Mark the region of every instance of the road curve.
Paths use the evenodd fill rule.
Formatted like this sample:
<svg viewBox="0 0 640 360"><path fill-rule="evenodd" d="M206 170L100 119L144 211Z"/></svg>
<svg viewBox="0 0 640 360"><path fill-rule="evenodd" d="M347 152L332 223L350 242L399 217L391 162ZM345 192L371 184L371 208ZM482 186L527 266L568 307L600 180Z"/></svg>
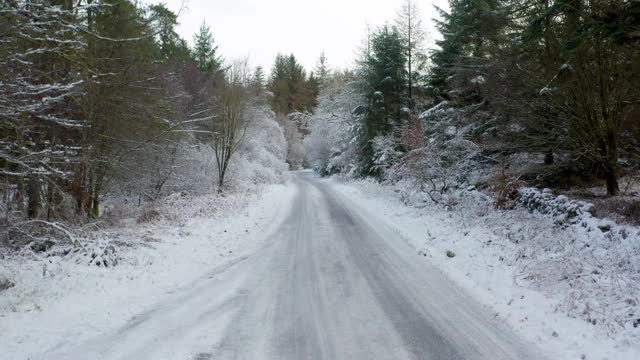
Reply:
<svg viewBox="0 0 640 360"><path fill-rule="evenodd" d="M274 231L267 235L266 244L261 251L214 271L147 313L141 314L116 333L81 344L61 346L48 354L46 359L169 359L173 360L248 359L336 360L341 359L510 360L543 358L539 351L518 339L509 328L495 320L486 310L422 258L374 215L351 204L332 189L329 183L316 179L310 172L292 173L292 185L298 188L291 212Z"/></svg>

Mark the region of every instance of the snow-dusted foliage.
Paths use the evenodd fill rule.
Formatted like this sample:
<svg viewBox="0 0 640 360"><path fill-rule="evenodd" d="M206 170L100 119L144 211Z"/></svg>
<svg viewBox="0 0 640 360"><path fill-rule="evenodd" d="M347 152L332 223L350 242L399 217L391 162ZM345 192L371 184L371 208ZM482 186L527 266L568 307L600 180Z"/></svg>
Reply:
<svg viewBox="0 0 640 360"><path fill-rule="evenodd" d="M459 113L447 107L445 101L417 115L412 113L406 126L399 128L393 136L377 137L373 140L374 162L388 184L395 184L402 198L416 204L441 203L446 197L448 191L469 186L481 167L479 160L482 148L467 138L468 128L458 128Z"/></svg>
<svg viewBox="0 0 640 360"><path fill-rule="evenodd" d="M520 190L518 202L531 213L545 215L531 218L537 223L524 222L509 213L501 226L512 235L511 239L520 245L518 260L527 275L526 279L543 289L550 289L565 285L563 302L558 306L574 317L581 318L595 325L602 326L611 334L640 326L640 228L618 225L611 221L592 217L593 205L582 201L569 200L565 195L555 196L548 188L543 191L525 188ZM508 231L506 220L516 225ZM520 231L525 226L532 226L525 234Z"/></svg>
<svg viewBox="0 0 640 360"><path fill-rule="evenodd" d="M246 72L237 71L233 82L229 74L215 73L193 59L187 45L174 32L177 16L162 5L148 6L130 1L118 1L118 6L103 1L85 2L40 0L7 2L0 6L0 32L4 34L0 44L0 172L3 176L0 227L0 246L15 251L29 247L46 250L55 242L70 243L61 228L76 233L80 225L105 220L101 215L119 213L125 216L140 210L141 205L154 202L174 192L201 194L214 191L221 162L237 169L228 180L238 188L280 181L284 170L284 136L265 105L253 105L265 96L262 90L257 93L247 80ZM220 145L220 134L231 134L235 137L228 143L237 154ZM229 116L229 100L232 96L238 111ZM229 119L239 120L230 132ZM129 211L114 211L129 206Z"/></svg>
<svg viewBox="0 0 640 360"><path fill-rule="evenodd" d="M333 74L325 83L318 98L318 105L310 122L310 134L305 139L305 145L307 149L307 157L315 171L322 175L339 173L354 174L357 170L356 158L359 144L358 135L363 113L358 109L364 97L357 87L354 78L351 74Z"/></svg>
<svg viewBox="0 0 640 360"><path fill-rule="evenodd" d="M469 178L477 164L475 159L479 151L478 146L472 142L457 136L443 142L433 142L425 146L409 151L387 172L387 180L398 184L398 188L402 190L400 195L408 199L412 197L414 202L427 200L421 196L416 196L416 191L428 195L428 199L436 203L442 202L445 193L453 189L469 186Z"/></svg>
<svg viewBox="0 0 640 360"><path fill-rule="evenodd" d="M116 196L144 193L142 201L155 200L177 192L186 192L192 194L205 194L217 191L218 175L214 151L210 144L197 142L179 144L177 147L168 147L163 151L151 153L146 161L133 172L134 176L126 176L126 186L120 186L111 193ZM254 103L246 111L246 127L243 132L243 137L230 163L229 173L227 177L228 187L237 190L247 189L256 185L281 182L287 167L286 161L287 145L282 128L276 121L274 114L266 104Z"/></svg>
<svg viewBox="0 0 640 360"><path fill-rule="evenodd" d="M255 105L250 108L247 115L249 120L244 139L240 146L235 160L231 167L231 179L232 185L241 185L245 187L250 185L281 182L285 173L288 169L287 164L287 143L283 130L277 122L274 112L265 105Z"/></svg>
<svg viewBox="0 0 640 360"><path fill-rule="evenodd" d="M518 206L512 210L497 210L492 194L470 188L450 192L447 206L414 206L412 202L398 201L398 187L367 179L341 184L339 188L352 201L387 220L402 238L397 246L404 246L406 241L415 247L416 253L441 269L448 277L485 304L499 321L507 323L516 331L547 349L553 349L554 358L636 359L639 335L638 268L640 261L640 227L614 226L609 221L586 217L589 226L585 227L580 223L560 225L556 221L556 217ZM545 196L550 204L563 203L563 198L547 192ZM455 257L447 257L449 250Z"/></svg>
<svg viewBox="0 0 640 360"><path fill-rule="evenodd" d="M387 176L389 176L388 171L400 160L403 155L402 152L398 150L399 146L397 139L392 135L378 135L371 140L373 155L373 169L378 172Z"/></svg>
<svg viewBox="0 0 640 360"><path fill-rule="evenodd" d="M278 121L284 129L284 134L287 145L286 159L290 169L294 170L298 170L304 167L306 156L306 150L303 144L305 137L310 133L309 125L311 114L304 112L296 112L298 111L285 115L278 115Z"/></svg>

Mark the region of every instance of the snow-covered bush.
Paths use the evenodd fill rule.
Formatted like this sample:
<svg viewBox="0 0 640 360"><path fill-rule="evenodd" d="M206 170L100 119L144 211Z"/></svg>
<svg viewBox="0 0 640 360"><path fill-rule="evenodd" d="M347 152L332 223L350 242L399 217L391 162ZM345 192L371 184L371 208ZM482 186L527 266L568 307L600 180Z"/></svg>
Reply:
<svg viewBox="0 0 640 360"><path fill-rule="evenodd" d="M504 210L511 209L517 207L519 196L519 190L524 184L520 179L507 173L506 169L503 167L496 175L493 180L493 184L490 188L494 194L495 198L495 208Z"/></svg>
<svg viewBox="0 0 640 360"><path fill-rule="evenodd" d="M229 181L234 185L250 186L250 185L281 182L287 169L287 143L282 129L276 121L275 113L265 106L255 106L250 109L250 120L242 143L231 166Z"/></svg>
<svg viewBox="0 0 640 360"><path fill-rule="evenodd" d="M490 194L470 188L457 190L449 193L447 212L463 223L465 231L488 230L496 236L486 245L502 249L499 253L500 261L516 268L515 279L520 285L534 287L547 294L557 301L557 310L595 325L612 336L623 332L632 333L640 324L640 228L616 224L609 220L596 218L591 215L592 207L589 203L569 199L564 195L557 196L547 189L542 191L530 188L520 189L516 208L509 210L495 209L495 198ZM437 208L430 208L433 212L442 211Z"/></svg>
<svg viewBox="0 0 640 360"><path fill-rule="evenodd" d="M333 74L322 87L318 100L318 105L310 121L310 133L305 139L304 143L307 150L307 157L315 171L322 175L341 173L346 174L354 174L357 168L356 161L359 141L358 137L360 120L363 114L359 109L359 105L363 103L363 95L356 85L354 77L350 74Z"/></svg>
<svg viewBox="0 0 640 360"><path fill-rule="evenodd" d="M304 166L306 155L306 150L303 143L305 138L309 133L310 122L311 114L304 112L294 112L287 115L279 115L277 120L283 129L287 147L286 156L286 160L291 170L299 170Z"/></svg>
<svg viewBox="0 0 640 360"><path fill-rule="evenodd" d="M12 278L11 274L7 271L0 267L0 292L7 289L11 288L15 286L15 283Z"/></svg>
<svg viewBox="0 0 640 360"><path fill-rule="evenodd" d="M375 137L371 140L373 153L373 169L381 174L387 175L388 171L401 159L402 153L399 149L399 145L397 139L391 135L386 136L380 135Z"/></svg>
<svg viewBox="0 0 640 360"><path fill-rule="evenodd" d="M130 166L135 169L128 177L127 186L121 186L111 196L120 198L139 193L145 194L142 199L132 199L133 203L151 201L176 192L186 192L194 194L205 194L217 191L217 176L215 154L210 144L194 141L168 150L167 155L160 150L158 155L150 159L150 163ZM281 127L276 121L274 113L264 104L256 103L249 107L247 113L247 125L243 133L243 139L231 162L227 182L228 187L244 188L258 184L282 182L284 172L287 170L286 159L287 144ZM141 181L133 175L151 177L156 179L151 187L148 181ZM154 170L154 164L166 170ZM138 184L145 184L146 188L141 188Z"/></svg>
<svg viewBox="0 0 640 360"><path fill-rule="evenodd" d="M432 202L439 203L443 200L445 193L453 188L459 188L469 185L468 176L476 165L475 158L479 151L478 146L472 142L459 137L455 137L442 143L433 142L423 147L412 150L405 154L387 173L387 181L399 183L401 191L406 191L412 186L418 191L427 195Z"/></svg>
<svg viewBox="0 0 640 360"><path fill-rule="evenodd" d="M569 200L564 197L523 188L525 208L515 211L501 212L500 216L492 217L489 226L505 234L518 245L515 259L524 280L546 292L562 294L558 309L574 317L583 319L606 330L610 334L637 327L640 321L640 230L636 227L619 226L610 221L594 218L588 213L589 205ZM530 215L522 214L534 210Z"/></svg>

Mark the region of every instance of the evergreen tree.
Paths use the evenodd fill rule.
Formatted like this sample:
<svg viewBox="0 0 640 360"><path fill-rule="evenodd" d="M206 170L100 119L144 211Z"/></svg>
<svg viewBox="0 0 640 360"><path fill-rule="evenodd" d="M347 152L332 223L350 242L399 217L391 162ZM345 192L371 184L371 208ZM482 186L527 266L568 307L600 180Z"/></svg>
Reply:
<svg viewBox="0 0 640 360"><path fill-rule="evenodd" d="M177 15L170 10L163 4L151 5L151 12L154 19L154 30L157 34L157 41L161 59L166 62L170 62L174 61L181 62L187 62L191 57L190 50L185 40L176 33L175 28L177 25Z"/></svg>
<svg viewBox="0 0 640 360"><path fill-rule="evenodd" d="M269 89L273 94L272 105L273 110L277 113L287 114L292 111L290 104L291 91L289 81L289 71L287 57L281 54L277 54L271 72L270 80L268 85Z"/></svg>
<svg viewBox="0 0 640 360"><path fill-rule="evenodd" d="M209 27L204 20L200 27L199 32L194 35L194 42L193 57L201 70L210 74L215 74L222 69L223 63L224 62L222 58L218 53L218 47L215 43Z"/></svg>
<svg viewBox="0 0 640 360"><path fill-rule="evenodd" d="M310 72L310 73L306 81L305 92L306 101L309 103L311 113L317 104L316 100L319 94L322 82L321 78L317 77L314 72Z"/></svg>
<svg viewBox="0 0 640 360"><path fill-rule="evenodd" d="M475 136L483 137L486 151L498 156L509 155L519 152L544 154L544 176L538 168L523 176L549 186L565 181L568 173L573 178L591 178L595 173L606 181L608 195L616 195L619 190L617 175L621 148L627 157L638 150L620 142L635 127L628 121L637 108L639 96L633 84L638 82L637 65L639 57L638 22L640 11L637 3L623 0L590 1L580 0L521 0L510 2L490 0L450 0L450 12L440 11L443 19L436 23L443 37L438 43L440 49L432 54L433 67L429 82L434 94L449 101L447 105L465 112L460 125L476 129Z"/></svg>
<svg viewBox="0 0 640 360"><path fill-rule="evenodd" d="M586 164L585 171L598 173L605 179L609 196L619 193L618 176L618 162L623 125L632 114L640 96L637 90L638 75L633 69L640 57L640 38L638 34L640 15L640 4L622 0L601 1L561 0L548 4L535 15L526 32L531 42L557 43L558 56L554 56L545 67L556 71L549 71L549 88L555 93L546 100L563 113L572 146L573 158Z"/></svg>
<svg viewBox="0 0 640 360"><path fill-rule="evenodd" d="M406 66L406 54L401 36L396 28L386 25L374 32L371 38L370 53L364 62L361 72L364 76L368 109L363 128L361 161L361 170L364 175L381 175L375 170L372 142L376 136L390 136L394 130L402 126L407 118L404 110L406 102L407 79Z"/></svg>
<svg viewBox="0 0 640 360"><path fill-rule="evenodd" d="M87 131L85 147L89 150L78 166L75 181L83 193L88 193L88 198L85 205L87 213L95 219L99 216L100 198L113 174L120 170L118 160L125 156L126 142L135 139L144 139L148 134L167 126L166 122L159 120L157 116L163 109L160 105L161 95L148 79L155 79L157 74L152 65L157 59L158 49L154 38L148 35L154 30L146 26L143 9L128 1L118 0L104 0L105 6L100 8L92 16L93 21L90 25L94 33L89 35L89 48L85 55L94 73L109 74L98 79L90 73L86 74L86 93L82 100L82 110L91 126ZM110 39L138 39L135 41L114 41Z"/></svg>
<svg viewBox="0 0 640 360"><path fill-rule="evenodd" d="M254 71L253 75L252 76L252 83L253 87L255 90L256 94L260 94L264 89L265 85L265 80L266 82L264 71L262 66L257 66Z"/></svg>
<svg viewBox="0 0 640 360"><path fill-rule="evenodd" d="M274 111L283 114L287 114L296 111L312 112L315 105L315 98L317 95L317 82L313 76L308 77L305 70L298 62L293 54L286 56L287 55L278 54L275 59L268 85L269 90L273 93L272 107Z"/></svg>
<svg viewBox="0 0 640 360"><path fill-rule="evenodd" d="M408 97L411 101L413 87L414 87L421 71L425 68L427 59L424 53L423 45L427 38L427 34L423 27L418 7L413 0L404 0L401 8L396 17L395 23L402 38L407 60Z"/></svg>
<svg viewBox="0 0 640 360"><path fill-rule="evenodd" d="M327 81L330 74L330 70L327 57L324 50L323 50L318 58L314 71L318 84L320 87Z"/></svg>
<svg viewBox="0 0 640 360"><path fill-rule="evenodd" d="M435 21L437 28L442 35L442 39L435 42L440 49L434 52L431 57L433 65L429 79L429 83L435 94L447 97L448 90L450 90L451 76L462 73L468 74L474 72L485 58L488 48L501 43L502 30L506 22L505 16L500 7L500 0L450 0L450 13L436 7L442 19Z"/></svg>

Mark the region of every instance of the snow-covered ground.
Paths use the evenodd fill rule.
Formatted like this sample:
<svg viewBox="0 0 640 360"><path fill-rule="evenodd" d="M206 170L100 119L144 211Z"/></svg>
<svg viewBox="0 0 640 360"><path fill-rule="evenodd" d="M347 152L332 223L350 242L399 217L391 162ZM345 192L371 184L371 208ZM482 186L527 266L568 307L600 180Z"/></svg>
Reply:
<svg viewBox="0 0 640 360"><path fill-rule="evenodd" d="M159 205L162 220L138 225L132 217L119 228L96 231L87 242L90 250L64 256L53 255L47 258L7 257L0 264L0 271L16 283L16 287L0 292L0 359L46 359L46 354L55 350L105 337L130 324L136 324L136 317L151 310L162 309L163 299L180 297L184 289L194 289L213 273L218 272L258 251L279 227L293 206L297 185L268 185L259 192L240 192L221 197L212 195L183 199L180 194L166 199ZM401 202L395 188L368 181L341 182L336 180L321 180L347 198L351 204L375 215L415 249L415 261L433 264L522 337L536 344L557 359L631 360L640 357L640 328L602 324L606 314L592 314L595 324L585 321L585 311L637 310L637 304L594 306L599 301L608 301L620 295L609 286L570 288L581 283L564 280L574 275L558 273L558 263L574 261L563 252L566 241L561 238L582 237L598 249L593 259L601 261L617 251L634 251L637 244L627 244L620 250L601 248L601 241L614 241L597 228L598 221L593 219L596 229L590 233L579 233L580 226L557 226L557 218L529 213L524 209L500 211L484 202L474 206L472 201L481 201L481 193L474 192L466 198L452 199L448 207L428 206L418 208ZM626 228L625 242L635 242L637 229ZM217 298L184 301L220 301L230 295L221 293ZM586 281L602 281L600 273L590 273ZM605 274L615 266L611 264L597 264ZM117 266L96 266L95 262L102 259ZM312 220L319 216L315 207L307 215ZM212 325L210 331L229 325L221 322ZM627 288L631 300L635 290L630 283ZM634 261L636 255L630 253L626 261ZM544 238L552 235L559 238L552 241ZM639 264L625 264L627 270ZM180 313L168 311L165 317ZM589 294L592 289L602 292ZM525 260L537 256L535 261Z"/></svg>
<svg viewBox="0 0 640 360"><path fill-rule="evenodd" d="M548 269L524 269L518 259L523 255L522 246L508 237L521 236L524 241L538 238L554 227L554 219L536 214L530 214L523 209L507 212L495 210L490 206L463 204L466 208L461 211L459 206L444 207L428 206L421 209L403 204L393 187L381 185L371 181L358 181L342 182L334 180L326 180L333 182L332 186L359 206L384 219L406 241L416 248L416 261L427 261L437 266L449 277L492 311L496 317L507 323L526 339L549 351L555 359L631 360L640 358L640 327L626 326L613 333L603 326L594 326L583 319L568 317L567 312L567 294L572 291L562 279L563 274L547 274L551 278L558 279L556 284L541 286L526 276L547 271L555 271L555 267L549 265ZM593 293L580 300L587 304L606 295ZM568 228L557 232L556 236L564 236L573 229ZM548 245L562 242L547 241ZM637 304L626 308L639 308ZM614 267L613 263L604 266ZM629 245L628 252L634 248Z"/></svg>
<svg viewBox="0 0 640 360"><path fill-rule="evenodd" d="M253 255L206 273L196 281L185 285L172 294L164 294L162 300L138 314L117 329L95 332L91 339L67 337L54 347L35 354L31 359L62 360L105 360L248 359L309 359L326 360L411 359L484 360L547 359L545 349L539 349L523 341L433 266L423 261L376 215L358 207L308 172L293 173L290 185L298 189L288 213L264 228L260 235L267 239L265 246ZM88 316L83 323L93 323Z"/></svg>
<svg viewBox="0 0 640 360"><path fill-rule="evenodd" d="M78 342L108 333L124 325L135 316L154 306L158 302L219 268L240 260L259 249L268 232L275 228L288 211L295 193L295 187L284 185L268 185L257 194L253 192L233 193L223 198L216 196L194 198L187 202L177 199L167 201L163 220L154 223L136 224L133 219L119 228L96 233L92 246L101 250L114 246L118 265L109 267L88 265L92 258L91 252L82 252L61 257L53 256L46 259L27 259L23 257L6 257L0 264L0 271L13 280L17 286L0 292L0 358L16 360L39 358L71 339ZM105 252L101 251L98 257L106 257Z"/></svg>

